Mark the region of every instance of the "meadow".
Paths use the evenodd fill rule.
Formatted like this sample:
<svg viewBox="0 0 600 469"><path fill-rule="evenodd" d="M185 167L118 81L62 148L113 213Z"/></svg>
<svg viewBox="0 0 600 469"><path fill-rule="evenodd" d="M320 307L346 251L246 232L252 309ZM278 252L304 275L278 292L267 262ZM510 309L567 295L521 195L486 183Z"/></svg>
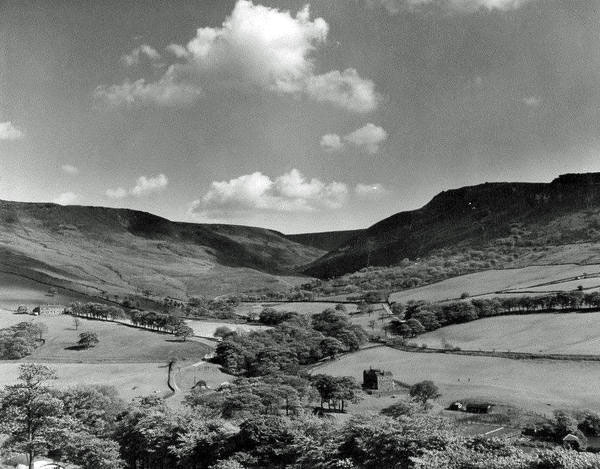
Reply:
<svg viewBox="0 0 600 469"><path fill-rule="evenodd" d="M425 344L429 347L442 348L447 344L469 350L488 350L541 353L576 354L600 354L600 313L567 313L512 315L487 318L464 324L452 325L419 336L413 340L419 344Z"/></svg>
<svg viewBox="0 0 600 469"><path fill-rule="evenodd" d="M410 385L423 380L433 380L443 394L438 403L444 406L461 399L480 399L495 403L512 405L527 410L548 414L557 409L572 409L597 408L600 404L600 363L592 362L537 360L514 360L491 357L479 357L432 353L411 353L385 347L367 349L326 362L310 371L314 374L323 373L338 376L352 376L362 383L362 371L371 367L393 372L395 379ZM370 397L357 408L382 409L395 401L390 397L382 398Z"/></svg>
<svg viewBox="0 0 600 469"><path fill-rule="evenodd" d="M600 265L589 265L565 264L563 265L553 265L533 266L515 269L489 270L455 277L439 282L425 286L392 293L390 297L390 302L402 302L425 300L431 302L458 299L464 293L468 293L470 297L489 294L506 290L528 290L533 286L545 283L582 275L586 273L599 273ZM551 286L551 290L560 290L564 289L558 284ZM593 279L595 285L599 284L598 279ZM582 282L578 281L574 288Z"/></svg>
<svg viewBox="0 0 600 469"><path fill-rule="evenodd" d="M295 312L302 315L310 315L320 313L326 309L331 308L335 308L336 303L330 302L288 302L282 303L278 302L250 303L241 302L235 309L236 314L243 316L246 316L250 314L259 314L265 308L271 308L280 311L288 311ZM358 308L356 304L344 304L345 307L348 313L355 313Z"/></svg>

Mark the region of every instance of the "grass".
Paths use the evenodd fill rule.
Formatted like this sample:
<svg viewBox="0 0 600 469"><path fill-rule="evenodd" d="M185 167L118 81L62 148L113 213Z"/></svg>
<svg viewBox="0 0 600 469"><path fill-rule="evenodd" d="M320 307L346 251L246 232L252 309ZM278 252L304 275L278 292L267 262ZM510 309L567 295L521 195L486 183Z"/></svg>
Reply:
<svg viewBox="0 0 600 469"><path fill-rule="evenodd" d="M390 296L390 301L405 303L412 300L416 301L421 300L433 302L459 298L466 291L471 297L488 294L504 290L527 289L531 286L575 276L581 275L585 272L589 273L600 272L600 264L591 265L565 264L563 265L555 265L533 266L516 269L490 270L454 277L440 282L425 286L393 293ZM554 290L561 290L560 283L552 286ZM568 289L573 289L569 283ZM598 279L595 280L598 285Z"/></svg>
<svg viewBox="0 0 600 469"><path fill-rule="evenodd" d="M7 327L18 322L27 321L41 322L47 325L48 331L45 335L46 342L25 360L64 363L106 363L165 362L171 357L178 357L183 359L200 360L211 348L204 344L190 340L183 342L176 340L173 336L125 326L113 323L79 318L80 322L79 330L75 330L72 316L42 316L36 317L25 315L18 315L8 312L0 312L0 327ZM74 350L70 349L77 341L82 330L97 333L99 340L98 346L85 350ZM108 377L107 381L113 378Z"/></svg>
<svg viewBox="0 0 600 469"><path fill-rule="evenodd" d="M227 327L231 330L241 332L247 332L268 329L268 326L245 324L239 324L222 321L188 320L187 324L194 330L194 334L198 336L210 338L214 337L214 333L218 327Z"/></svg>
<svg viewBox="0 0 600 469"><path fill-rule="evenodd" d="M164 363L113 363L109 364L89 363L49 363L41 361L37 363L44 363L57 371L57 380L50 383L60 389L61 388L83 384L88 385L110 385L115 387L123 399L128 400L138 396L157 395L162 396L168 393L167 380L167 369ZM17 381L19 362L0 362L0 387L13 384Z"/></svg>
<svg viewBox="0 0 600 469"><path fill-rule="evenodd" d="M545 360L513 360L490 357L475 357L454 355L409 353L385 347L377 347L344 356L337 360L327 362L312 370L312 373L323 373L339 376L352 376L362 383L362 371L371 367L394 372L394 378L410 385L425 380L432 380L440 388L442 396L438 402L445 406L458 399L480 399L501 404L508 404L530 411L548 414L557 409L571 409L594 408L600 406L600 395L597 391L600 385L600 362L561 362ZM390 398L369 398L362 406L370 406L371 410L381 409L395 402Z"/></svg>
<svg viewBox="0 0 600 469"><path fill-rule="evenodd" d="M336 304L329 302L302 302L280 303L267 302L263 303L240 303L236 308L236 313L240 315L247 315L250 313L260 314L263 308L272 308L278 311L292 311L302 315L310 315L320 313L326 309L331 308L335 308ZM352 313L357 311L357 304L344 304L345 307L348 313Z"/></svg>
<svg viewBox="0 0 600 469"><path fill-rule="evenodd" d="M538 314L494 317L477 320L470 323L448 326L420 336L415 339L418 344L425 343L430 347L442 348L445 342L463 349L478 350L489 350L542 353L577 354L600 354L600 313L558 313L554 314Z"/></svg>

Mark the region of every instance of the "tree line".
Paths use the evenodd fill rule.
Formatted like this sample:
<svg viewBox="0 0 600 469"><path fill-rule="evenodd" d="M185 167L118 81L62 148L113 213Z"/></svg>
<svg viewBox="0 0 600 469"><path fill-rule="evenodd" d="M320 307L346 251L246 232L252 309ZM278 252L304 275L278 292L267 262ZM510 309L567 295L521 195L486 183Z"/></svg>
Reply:
<svg viewBox="0 0 600 469"><path fill-rule="evenodd" d="M477 299L454 301L443 303L431 303L423 301L413 301L403 305L395 303L392 309L397 316L390 321L387 328L389 332L406 337L413 337L422 333L435 330L441 327L473 321L482 318L511 314L530 314L544 312L566 312L600 310L600 292L585 293L580 291L572 291L536 296L504 297L497 297L489 299Z"/></svg>
<svg viewBox="0 0 600 469"><path fill-rule="evenodd" d="M0 329L0 359L10 360L22 358L32 354L34 350L43 343L43 336L47 331L47 327L44 323L36 322L21 322L7 328Z"/></svg>

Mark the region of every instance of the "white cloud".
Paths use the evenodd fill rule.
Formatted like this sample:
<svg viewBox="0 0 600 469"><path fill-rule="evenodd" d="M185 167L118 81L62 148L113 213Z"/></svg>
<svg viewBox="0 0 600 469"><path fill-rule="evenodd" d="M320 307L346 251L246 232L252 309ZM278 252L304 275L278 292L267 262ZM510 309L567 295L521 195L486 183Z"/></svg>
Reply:
<svg viewBox="0 0 600 469"><path fill-rule="evenodd" d="M191 212L209 218L225 218L238 216L248 210L282 212L309 211L340 208L346 201L348 194L348 188L345 184L333 181L329 183L325 183L315 178L308 180L295 168L273 180L260 172L245 175L226 181L216 181L212 183L210 188L202 198L193 202L191 206Z"/></svg>
<svg viewBox="0 0 600 469"><path fill-rule="evenodd" d="M322 102L329 102L355 112L370 112L376 109L380 99L379 95L375 91L375 84L370 80L361 78L355 69L350 68L340 72L336 70L325 74L308 77L306 81L306 93L315 100Z"/></svg>
<svg viewBox="0 0 600 469"><path fill-rule="evenodd" d="M358 183L355 187L355 193L358 197L363 198L377 198L384 194L386 190L383 185L378 183L372 184L368 184Z"/></svg>
<svg viewBox="0 0 600 469"><path fill-rule="evenodd" d="M10 120L6 122L0 122L0 140L16 140L24 137L24 132L15 126L14 126Z"/></svg>
<svg viewBox="0 0 600 469"><path fill-rule="evenodd" d="M526 105L530 107L538 107L541 103L542 102L540 98L536 96L530 96L523 99L522 102Z"/></svg>
<svg viewBox="0 0 600 469"><path fill-rule="evenodd" d="M135 187L131 189L130 193L135 196L143 196L152 193L161 191L165 189L168 184L168 178L163 174L156 175L158 176L148 178L144 176L140 176L138 179Z"/></svg>
<svg viewBox="0 0 600 469"><path fill-rule="evenodd" d="M364 127L358 129L344 136L344 140L357 146L365 149L368 153L373 154L377 153L379 149L379 145L387 139L387 133L383 128L368 122Z"/></svg>
<svg viewBox="0 0 600 469"><path fill-rule="evenodd" d="M53 198L53 203L59 204L62 205L70 205L77 201L79 197L78 195L72 192L64 192L54 199Z"/></svg>
<svg viewBox="0 0 600 469"><path fill-rule="evenodd" d="M309 6L305 7L293 16L290 12L253 4L246 0L238 0L233 10L220 27L207 27L198 29L194 38L185 46L174 44L167 46L167 51L180 61L171 65L160 79L154 82L147 82L143 79L132 82L127 80L122 85L103 86L96 88L95 97L112 105L127 105L145 103L164 105L176 105L187 104L197 101L201 95L200 90L209 87L238 87L246 89L254 88L282 94L305 95L317 101L328 102L355 112L366 112L375 109L379 99L372 81L361 78L353 68L340 72L335 70L321 75L315 75L314 51L327 40L328 24L321 18L310 19Z"/></svg>
<svg viewBox="0 0 600 469"><path fill-rule="evenodd" d="M367 5L371 7L378 6L382 6L392 15L398 14L401 10L413 9L433 4L438 5L444 8L460 12L474 12L481 9L506 11L518 9L530 0L367 0Z"/></svg>
<svg viewBox="0 0 600 469"><path fill-rule="evenodd" d="M79 173L79 169L76 167L70 164L64 164L66 165L62 165L62 170L66 173L70 175L76 175Z"/></svg>
<svg viewBox="0 0 600 469"><path fill-rule="evenodd" d="M107 197L114 199L120 199L126 197L128 194L127 190L121 187L114 189L107 189L105 193Z"/></svg>
<svg viewBox="0 0 600 469"><path fill-rule="evenodd" d="M321 137L320 143L321 147L327 151L332 152L340 150L343 148L343 143L339 135L335 134L326 134Z"/></svg>
<svg viewBox="0 0 600 469"><path fill-rule="evenodd" d="M147 177L145 176L141 176L137 179L136 184L133 188L127 190L121 187L114 189L107 189L105 193L107 197L115 199L121 199L130 196L141 197L164 190L168 184L168 178L163 174L159 174L156 176Z"/></svg>
<svg viewBox="0 0 600 469"><path fill-rule="evenodd" d="M143 58L147 58L150 62L160 60L161 56L155 49L148 45L144 44L133 49L130 53L123 56L122 61L128 66L132 66L137 65L141 62Z"/></svg>

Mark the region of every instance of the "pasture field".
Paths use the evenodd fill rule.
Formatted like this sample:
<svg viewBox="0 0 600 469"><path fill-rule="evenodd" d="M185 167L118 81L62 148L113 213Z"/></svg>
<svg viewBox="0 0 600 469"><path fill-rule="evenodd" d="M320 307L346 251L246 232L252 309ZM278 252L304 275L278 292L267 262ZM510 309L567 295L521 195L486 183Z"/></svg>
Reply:
<svg viewBox="0 0 600 469"><path fill-rule="evenodd" d="M382 346L363 350L323 364L311 370L313 374L322 373L340 376L352 376L362 383L362 371L371 367L394 372L394 378L409 385L425 380L432 380L439 387L442 395L438 402L445 407L456 399L480 399L500 404L505 404L532 411L548 414L557 409L575 409L596 408L600 406L600 363L592 362L537 360L514 360L491 357L480 357L430 353L410 353ZM360 406L369 406L373 409L382 409L395 401L390 397L378 398L370 397Z"/></svg>
<svg viewBox="0 0 600 469"><path fill-rule="evenodd" d="M320 313L326 309L331 308L335 308L336 303L326 302L289 302L283 303L266 302L262 303L241 303L236 307L235 312L240 315L246 316L251 313L258 314L265 308L272 308L278 311L292 311L302 315L310 315ZM358 309L356 304L344 304L348 313L354 313Z"/></svg>
<svg viewBox="0 0 600 469"><path fill-rule="evenodd" d="M44 336L47 341L25 360L34 361L69 363L108 363L163 362L174 356L184 359L200 359L210 351L210 346L191 340L184 342L178 340L174 336L131 327L115 323L81 318L79 329L75 330L72 317L67 315L55 316L38 316L20 315L0 310L0 328L8 327L19 322L32 321L46 324L48 331ZM84 331L96 332L100 341L94 348L83 350L69 349L78 342L79 334Z"/></svg>
<svg viewBox="0 0 600 469"><path fill-rule="evenodd" d="M515 269L489 270L455 277L436 283L421 287L395 292L390 295L390 301L405 303L412 300L441 301L459 298L466 291L471 297L480 295L491 294L498 291L523 289L528 290L530 286L576 276L600 272L600 264L591 265L565 264L563 265L553 265L533 266ZM553 291L564 289L557 284L552 286ZM598 279L591 279L596 281L596 286Z"/></svg>
<svg viewBox="0 0 600 469"><path fill-rule="evenodd" d="M109 364L87 363L48 363L41 360L37 363L43 363L56 370L58 379L49 383L53 386L62 388L79 385L107 385L114 386L118 391L121 398L128 400L139 396L156 395L163 396L169 392L167 385L167 370L165 362L153 363L113 363ZM18 374L18 366L22 363L19 361L0 361L0 387L16 383Z"/></svg>
<svg viewBox="0 0 600 469"><path fill-rule="evenodd" d="M542 353L573 354L600 354L600 313L550 313L502 316L482 319L463 324L447 326L419 336L412 341L426 345L433 348L443 348L445 343L467 350L488 350Z"/></svg>
<svg viewBox="0 0 600 469"><path fill-rule="evenodd" d="M214 338L214 333L218 327L224 326L229 328L230 330L240 332L248 332L268 329L271 327L251 324L240 324L221 321L186 320L186 324L194 330L194 335L201 337L210 338Z"/></svg>

